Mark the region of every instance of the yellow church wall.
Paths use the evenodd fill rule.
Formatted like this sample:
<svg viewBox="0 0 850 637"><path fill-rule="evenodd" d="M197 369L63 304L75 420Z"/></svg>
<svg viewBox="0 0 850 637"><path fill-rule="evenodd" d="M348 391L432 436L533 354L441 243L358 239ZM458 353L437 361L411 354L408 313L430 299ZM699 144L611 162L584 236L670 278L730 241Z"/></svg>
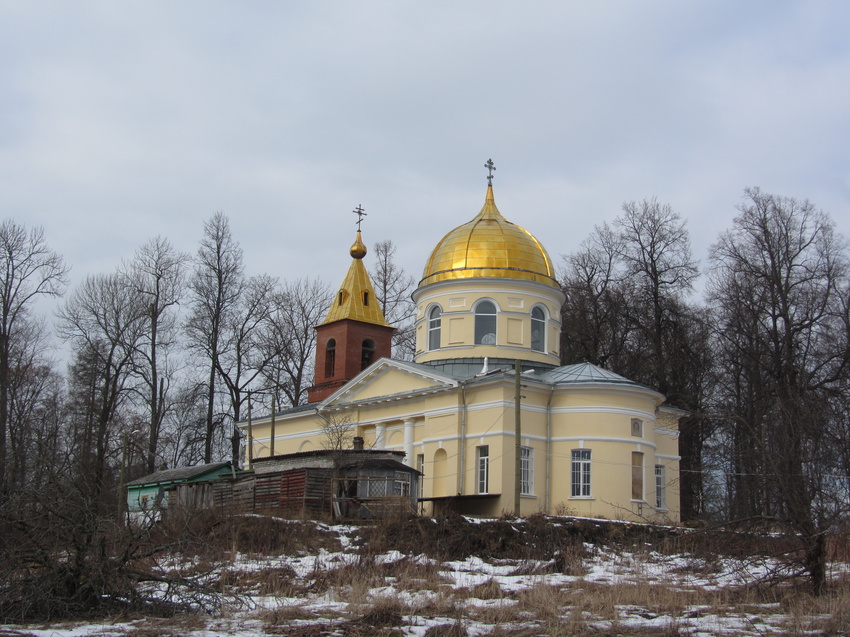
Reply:
<svg viewBox="0 0 850 637"><path fill-rule="evenodd" d="M560 321L560 304L564 297L559 289L530 281L480 278L467 281L458 280L431 285L417 290L416 361L420 362L458 356L493 357L511 357L522 351L522 359L551 364L558 364ZM475 308L476 304L485 299L493 301L497 309L496 345L474 344ZM548 318L546 326L547 352L530 351L531 311L534 306L544 307ZM427 351L428 314L434 305L439 305L442 312L440 349Z"/></svg>
<svg viewBox="0 0 850 637"><path fill-rule="evenodd" d="M678 519L678 449L676 414L655 416L657 393L626 387L601 387L581 388L558 386L553 395L551 386L537 383L531 375L522 377L521 445L533 449L533 491L519 499L523 516L547 510L547 453L551 454L547 512L617 519L665 521ZM478 380L461 391L460 387L414 397L345 406L328 405L323 414L333 421L351 420L354 434L361 435L367 448L377 445L379 427L384 430L384 448L413 452L406 462L417 468L417 456L424 456L423 497L428 498L462 495L473 496L477 493L477 447L489 446L489 492L501 497L474 499L464 510L491 517L514 511L515 447L514 384L512 378L503 376L490 382ZM313 412L306 412L277 418L275 454L323 448L323 420ZM572 449L591 449L591 494L589 498L571 496ZM388 373L369 385L378 396L399 394L423 380ZM643 487L641 498L632 501L632 452L643 453ZM254 423L255 458L269 454L269 424L267 420ZM655 511L655 465L665 466L667 510ZM631 422L634 417L642 420L641 436L632 436ZM413 442L406 446L405 422L413 423ZM351 396L364 398L364 391L354 391ZM551 444L547 447L547 432L551 434ZM465 438L461 444L465 416Z"/></svg>

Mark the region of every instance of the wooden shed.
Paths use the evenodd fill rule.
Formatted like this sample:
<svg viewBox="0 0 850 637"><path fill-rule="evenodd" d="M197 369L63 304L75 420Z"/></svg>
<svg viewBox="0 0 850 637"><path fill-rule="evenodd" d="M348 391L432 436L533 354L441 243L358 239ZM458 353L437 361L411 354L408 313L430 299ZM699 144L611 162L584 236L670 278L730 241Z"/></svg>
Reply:
<svg viewBox="0 0 850 637"><path fill-rule="evenodd" d="M127 509L132 519L142 517L156 516L165 509L178 505L193 508L212 507L214 503L209 485L223 477L234 478L237 473L229 462L214 463L187 467L181 467L159 471L129 482L126 487Z"/></svg>
<svg viewBox="0 0 850 637"><path fill-rule="evenodd" d="M405 452L385 450L360 450L338 451L316 450L257 459L254 462L254 511L278 510L291 514L299 511L309 514L330 514L336 518L371 518L416 511L420 472L400 462Z"/></svg>

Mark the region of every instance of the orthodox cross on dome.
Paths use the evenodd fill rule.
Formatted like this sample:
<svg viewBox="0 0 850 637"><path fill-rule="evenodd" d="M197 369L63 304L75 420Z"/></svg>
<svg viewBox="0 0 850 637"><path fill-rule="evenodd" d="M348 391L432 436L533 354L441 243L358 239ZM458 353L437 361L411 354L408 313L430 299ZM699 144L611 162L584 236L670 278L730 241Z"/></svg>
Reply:
<svg viewBox="0 0 850 637"><path fill-rule="evenodd" d="M358 203L358 207L352 212L358 215L358 219L356 223L358 227L358 233L361 229L362 218L367 215L362 207Z"/></svg>
<svg viewBox="0 0 850 637"><path fill-rule="evenodd" d="M492 186L493 172L496 168L492 160L493 159L488 159L484 166L488 169L488 175L487 177L489 186Z"/></svg>

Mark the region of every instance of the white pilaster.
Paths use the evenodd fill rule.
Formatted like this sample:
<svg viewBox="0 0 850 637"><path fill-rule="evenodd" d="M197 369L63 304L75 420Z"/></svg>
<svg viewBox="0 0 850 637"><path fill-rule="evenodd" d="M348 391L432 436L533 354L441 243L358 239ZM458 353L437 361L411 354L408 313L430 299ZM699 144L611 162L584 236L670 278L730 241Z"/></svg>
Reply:
<svg viewBox="0 0 850 637"><path fill-rule="evenodd" d="M406 419L404 422L404 445L405 457L404 462L409 466L415 468L413 448L414 440L414 419Z"/></svg>
<svg viewBox="0 0 850 637"><path fill-rule="evenodd" d="M386 445L386 424L382 423L378 423L375 427L376 440L375 441L375 449L384 449Z"/></svg>

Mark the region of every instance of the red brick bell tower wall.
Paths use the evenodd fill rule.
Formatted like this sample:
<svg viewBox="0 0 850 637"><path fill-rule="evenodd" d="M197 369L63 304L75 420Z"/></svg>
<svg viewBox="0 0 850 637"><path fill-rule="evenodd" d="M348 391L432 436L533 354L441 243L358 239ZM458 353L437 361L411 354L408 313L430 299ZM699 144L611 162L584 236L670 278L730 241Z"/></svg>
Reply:
<svg viewBox="0 0 850 637"><path fill-rule="evenodd" d="M314 386L308 389L308 403L321 401L333 393L378 359L391 357L391 344L394 328L348 319L343 319L333 323L316 326L317 338ZM332 340L334 347L328 347ZM374 350L368 345L374 344Z"/></svg>

